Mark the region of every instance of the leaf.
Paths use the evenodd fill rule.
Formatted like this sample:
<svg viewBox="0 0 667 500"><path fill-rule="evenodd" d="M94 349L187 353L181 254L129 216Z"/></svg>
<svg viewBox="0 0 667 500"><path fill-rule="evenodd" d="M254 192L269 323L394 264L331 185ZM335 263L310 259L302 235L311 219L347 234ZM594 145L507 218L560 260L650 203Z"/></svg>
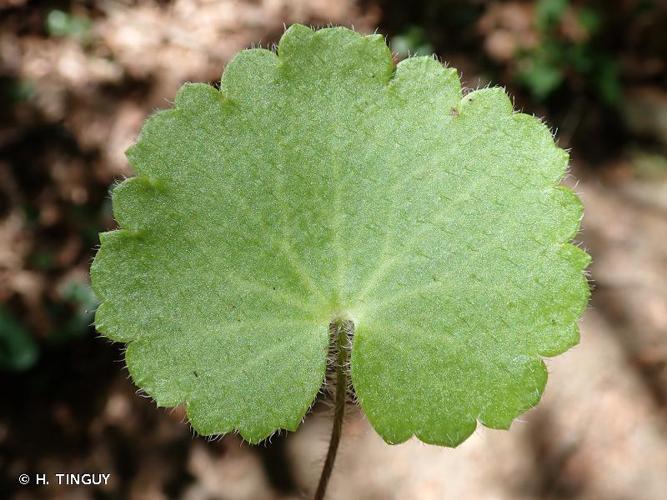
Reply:
<svg viewBox="0 0 667 500"><path fill-rule="evenodd" d="M556 186L567 168L568 155L555 146L549 130L534 117L513 113L510 101L500 88L481 89L463 97L456 72L427 57L410 58L395 66L381 35L362 36L341 27L314 31L296 24L283 35L276 54L260 48L241 52L225 69L220 90L204 84L186 84L179 92L173 109L151 116L127 156L139 175L120 184L113 192L114 212L121 229L105 234L91 270L95 290L102 302L96 317L97 328L109 338L128 343L126 360L134 382L164 407L184 403L192 426L204 436L235 431L254 444L280 428L294 430L307 412L324 380L330 323L335 318L351 319L355 326L351 363L352 381L360 404L380 436L394 444L415 435L425 442L456 446L474 430L477 420L492 428L507 428L514 417L539 402L547 376L541 357L559 354L578 342L576 322L587 302L589 288L582 272L590 257L567 242L577 231L583 208L571 190Z"/></svg>

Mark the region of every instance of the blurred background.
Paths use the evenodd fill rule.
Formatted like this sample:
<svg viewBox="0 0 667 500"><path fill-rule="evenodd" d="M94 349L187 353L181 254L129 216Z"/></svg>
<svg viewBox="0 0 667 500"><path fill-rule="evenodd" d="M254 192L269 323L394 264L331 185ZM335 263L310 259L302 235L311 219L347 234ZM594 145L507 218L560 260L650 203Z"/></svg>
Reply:
<svg viewBox="0 0 667 500"><path fill-rule="evenodd" d="M70 498L275 500L300 498L314 489L331 429L328 409L317 407L300 431L252 448L231 435L214 442L192 437L181 410L157 410L151 401L136 395L122 362L122 348L98 337L91 326L96 300L89 287L88 270L100 232L114 227L108 191L115 181L133 174L124 156L146 116L168 106L183 81L217 81L226 62L240 49L259 45L270 48L289 23L352 25L360 31L385 33L398 61L410 54L435 54L461 71L465 87L472 89L491 83L507 87L518 108L545 118L556 131L561 146L572 150L572 171L564 182L576 186L587 208L579 240L592 254L593 301L582 322L582 344L548 364L551 376L543 402L516 422L509 433L480 429L456 451L410 442L394 447L383 444L359 414L349 416L331 486L331 499L554 499L667 500L667 3L661 0L572 1L428 0L135 0L48 1L0 0L0 499ZM20 473L112 473L107 486L20 486Z"/></svg>

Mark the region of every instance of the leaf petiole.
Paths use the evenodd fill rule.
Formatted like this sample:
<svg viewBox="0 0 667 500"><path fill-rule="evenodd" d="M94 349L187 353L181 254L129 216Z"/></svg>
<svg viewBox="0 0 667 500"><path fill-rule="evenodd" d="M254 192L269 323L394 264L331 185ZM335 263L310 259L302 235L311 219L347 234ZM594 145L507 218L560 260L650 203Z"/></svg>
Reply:
<svg viewBox="0 0 667 500"><path fill-rule="evenodd" d="M354 322L344 319L335 319L330 326L331 337L334 349L336 376L335 407L332 431L326 458L315 495L313 500L323 500L333 468L341 436L347 396L350 344L350 340L354 332Z"/></svg>

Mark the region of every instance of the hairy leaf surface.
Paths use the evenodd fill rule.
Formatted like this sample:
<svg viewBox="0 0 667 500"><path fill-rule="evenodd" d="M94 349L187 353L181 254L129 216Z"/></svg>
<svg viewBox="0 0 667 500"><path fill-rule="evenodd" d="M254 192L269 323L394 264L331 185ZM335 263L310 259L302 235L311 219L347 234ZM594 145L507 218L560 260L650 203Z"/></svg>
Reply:
<svg viewBox="0 0 667 500"><path fill-rule="evenodd" d="M341 27L314 31L295 24L283 35L276 53L258 48L241 52L226 68L219 89L203 84L187 84L179 91L174 108L151 116L127 156L138 174L113 190L113 207L120 229L105 234L91 271L95 289L102 302L95 319L98 330L112 339L128 343L126 360L134 382L164 407L184 403L193 428L205 435L237 431L247 440L256 443L278 429L296 429L324 381L330 322L335 318L350 318L356 326L351 359L352 381L360 404L380 436L394 444L415 435L424 442L455 446L469 436L478 421L492 428L508 428L513 418L539 402L547 377L542 357L559 354L578 342L576 322L590 294L583 271L590 257L568 242L578 230L583 208L571 190L557 186L567 167L568 155L556 147L549 130L534 117L515 113L506 94L496 87L462 94L457 72L428 57L409 58L396 66L381 35L363 36Z"/></svg>

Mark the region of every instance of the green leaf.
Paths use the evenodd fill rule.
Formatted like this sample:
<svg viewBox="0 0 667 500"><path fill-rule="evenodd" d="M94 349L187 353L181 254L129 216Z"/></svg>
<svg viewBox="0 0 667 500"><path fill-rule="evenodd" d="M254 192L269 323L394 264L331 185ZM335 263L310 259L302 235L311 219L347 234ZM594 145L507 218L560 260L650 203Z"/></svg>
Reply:
<svg viewBox="0 0 667 500"><path fill-rule="evenodd" d="M588 286L582 271L590 258L568 242L578 229L582 208L574 193L557 185L567 168L568 155L555 146L549 130L534 117L513 113L509 98L497 87L462 95L457 73L428 57L409 58L395 67L381 35L363 36L341 27L314 31L296 24L282 36L277 53L258 49L242 51L225 69L220 90L204 84L186 84L179 92L173 109L151 116L128 156L139 175L120 184L113 192L114 213L122 229L101 235L101 248L91 269L95 291L102 302L96 317L97 329L112 339L128 343L126 358L133 380L163 407L184 403L193 428L205 435L237 431L247 440L256 443L278 429L296 429L315 398L325 377L330 322L339 317L353 320L355 327L351 363L352 381L361 406L383 439L395 444L415 435L425 442L454 446L467 438L478 422L501 429L539 400L547 377L541 357L559 354L578 342L576 322L588 299Z"/></svg>

